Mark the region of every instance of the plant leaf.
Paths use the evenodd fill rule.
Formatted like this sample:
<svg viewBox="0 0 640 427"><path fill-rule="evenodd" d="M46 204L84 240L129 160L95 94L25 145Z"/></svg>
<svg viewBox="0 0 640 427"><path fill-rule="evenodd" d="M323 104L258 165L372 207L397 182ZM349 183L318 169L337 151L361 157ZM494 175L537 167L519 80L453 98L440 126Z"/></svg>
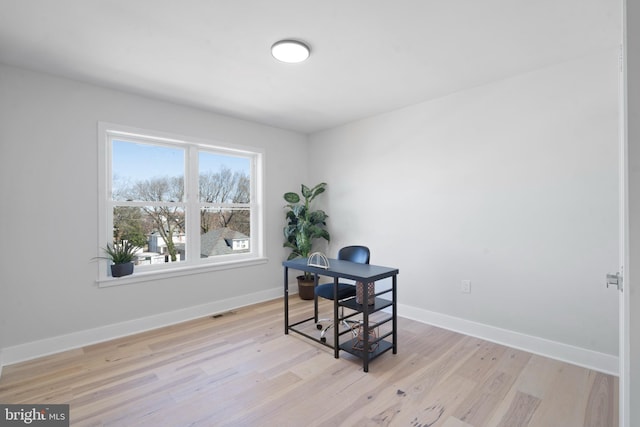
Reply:
<svg viewBox="0 0 640 427"><path fill-rule="evenodd" d="M308 187L306 185L302 184L301 189L302 196L306 199L309 199L312 197L312 190ZM309 201L311 200L307 200Z"/></svg>
<svg viewBox="0 0 640 427"><path fill-rule="evenodd" d="M286 192L283 197L286 201L291 204L295 204L300 202L300 198L298 194L293 192Z"/></svg>

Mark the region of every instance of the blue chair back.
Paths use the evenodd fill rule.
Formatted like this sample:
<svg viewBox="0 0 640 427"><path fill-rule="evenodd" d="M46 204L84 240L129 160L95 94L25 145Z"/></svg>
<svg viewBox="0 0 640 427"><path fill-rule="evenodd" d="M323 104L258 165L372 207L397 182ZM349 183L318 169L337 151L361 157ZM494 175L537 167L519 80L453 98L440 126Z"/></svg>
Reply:
<svg viewBox="0 0 640 427"><path fill-rule="evenodd" d="M340 249L338 253L338 260L344 260L364 264L369 264L370 258L370 251L368 247L362 246L347 246Z"/></svg>

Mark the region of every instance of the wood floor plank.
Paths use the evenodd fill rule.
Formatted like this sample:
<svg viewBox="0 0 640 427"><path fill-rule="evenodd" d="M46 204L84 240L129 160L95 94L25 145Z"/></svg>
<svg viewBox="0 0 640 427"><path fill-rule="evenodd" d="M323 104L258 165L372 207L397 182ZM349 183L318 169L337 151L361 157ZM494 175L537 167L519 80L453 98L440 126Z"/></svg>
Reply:
<svg viewBox="0 0 640 427"><path fill-rule="evenodd" d="M453 415L460 420L473 425L485 425L490 417L507 394L515 378L504 372L499 371L495 371L484 380L484 381L471 391L465 400L458 407Z"/></svg>
<svg viewBox="0 0 640 427"><path fill-rule="evenodd" d="M538 407L540 403L540 399L530 395L520 392L516 392L514 399L511 402L507 411L502 417L500 421L497 425L499 427L526 427Z"/></svg>
<svg viewBox="0 0 640 427"><path fill-rule="evenodd" d="M591 391L588 398L588 402L586 407L585 422L585 427L594 427L606 425L607 422L613 421L614 425L618 425L617 411L615 410L615 406L617 399L618 384L613 377L600 373L596 373Z"/></svg>
<svg viewBox="0 0 640 427"><path fill-rule="evenodd" d="M398 320L399 339L398 354L386 353L372 362L368 373L363 373L361 361L345 353L335 360L332 350L296 334L284 335L283 328L282 300L274 300L5 367L0 378L0 403L69 403L71 411L71 425L84 427L103 426L239 426L254 425L277 426L308 426L523 427L616 426L618 418L618 378L402 318ZM292 318L309 318L313 302L291 298ZM320 308L330 313L331 305L324 303ZM311 323L309 333L319 333Z"/></svg>
<svg viewBox="0 0 640 427"><path fill-rule="evenodd" d="M555 378L547 384L545 392L538 408L529 423L530 427L549 427L576 426L583 426L585 422L585 415L586 407L596 373L573 365L562 364Z"/></svg>
<svg viewBox="0 0 640 427"><path fill-rule="evenodd" d="M454 412L469 394L478 385L473 380L454 374L448 376L423 393L417 395L411 394L407 397L410 399L408 404L403 408L396 421L400 425L424 426L437 427L445 425L447 419L451 418Z"/></svg>

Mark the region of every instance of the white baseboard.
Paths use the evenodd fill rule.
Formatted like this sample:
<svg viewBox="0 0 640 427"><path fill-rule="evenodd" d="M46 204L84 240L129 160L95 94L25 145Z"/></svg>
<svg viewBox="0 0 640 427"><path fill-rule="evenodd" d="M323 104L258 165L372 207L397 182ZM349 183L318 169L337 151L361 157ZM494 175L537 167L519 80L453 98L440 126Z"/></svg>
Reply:
<svg viewBox="0 0 640 427"><path fill-rule="evenodd" d="M0 375L4 366L44 356L170 325L239 308L245 306L282 297L282 287L259 292L147 317L58 336L0 349ZM507 346L613 375L618 375L618 357L533 336L528 335L402 304L398 304L398 315L403 317ZM295 289L294 285L291 290L293 296Z"/></svg>
<svg viewBox="0 0 640 427"><path fill-rule="evenodd" d="M398 303L398 315L410 319L500 344L510 347L569 363L612 375L619 376L618 356L601 353L590 350L553 341L471 321Z"/></svg>
<svg viewBox="0 0 640 427"><path fill-rule="evenodd" d="M146 317L53 337L0 349L0 374L3 366L9 365L60 352L114 339L182 322L239 308L245 306L282 297L283 289L279 287L264 291L200 305Z"/></svg>

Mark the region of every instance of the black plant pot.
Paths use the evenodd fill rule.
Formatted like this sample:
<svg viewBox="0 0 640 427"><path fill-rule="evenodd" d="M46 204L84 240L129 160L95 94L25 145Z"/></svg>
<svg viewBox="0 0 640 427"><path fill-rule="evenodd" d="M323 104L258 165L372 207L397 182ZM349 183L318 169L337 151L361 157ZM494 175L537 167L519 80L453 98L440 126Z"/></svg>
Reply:
<svg viewBox="0 0 640 427"><path fill-rule="evenodd" d="M298 281L298 287L299 295L300 299L307 300L314 300L314 278L306 279L304 275L302 275L297 277Z"/></svg>
<svg viewBox="0 0 640 427"><path fill-rule="evenodd" d="M112 277L120 277L128 275L132 275L134 267L134 262L130 262L128 263L116 264L112 264L111 267L111 273Z"/></svg>

